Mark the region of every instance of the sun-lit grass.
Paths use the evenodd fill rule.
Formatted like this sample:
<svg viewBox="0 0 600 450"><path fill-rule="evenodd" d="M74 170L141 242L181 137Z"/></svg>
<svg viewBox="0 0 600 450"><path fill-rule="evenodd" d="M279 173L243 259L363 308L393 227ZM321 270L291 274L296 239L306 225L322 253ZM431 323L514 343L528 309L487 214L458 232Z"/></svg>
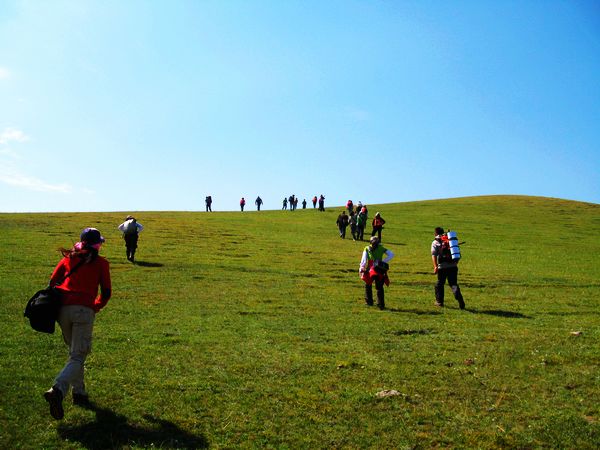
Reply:
<svg viewBox="0 0 600 450"><path fill-rule="evenodd" d="M554 199L498 196L369 206L370 216L379 210L387 221L382 240L396 253L390 270L391 286L386 289L386 312L363 306L363 285L356 272L364 243L338 239L335 221L341 209L221 213L141 212L136 214L144 227L135 266L126 261L124 245L116 228L124 213L30 214L0 214L0 331L0 448L195 448L270 448L598 448L600 444L600 269L596 261L600 248L600 205ZM58 258L57 247L71 245L84 226L97 226L108 240L102 251L111 263L114 297L96 320L94 348L87 365L87 383L94 405L89 410L66 405L65 419L58 423L49 418L41 393L48 388L67 357L58 335L46 336L31 331L21 313L28 296L45 284ZM434 226L456 229L463 244L460 281L468 310L460 312L448 290L445 310L434 309L430 249ZM397 389L399 396L376 398L377 391Z"/></svg>

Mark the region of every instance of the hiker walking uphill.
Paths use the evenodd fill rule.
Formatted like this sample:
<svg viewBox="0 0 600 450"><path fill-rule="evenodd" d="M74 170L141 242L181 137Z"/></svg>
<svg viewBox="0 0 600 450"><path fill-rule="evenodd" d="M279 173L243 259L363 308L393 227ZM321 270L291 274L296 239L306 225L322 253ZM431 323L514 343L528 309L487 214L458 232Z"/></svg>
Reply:
<svg viewBox="0 0 600 450"><path fill-rule="evenodd" d="M80 240L70 250L60 249L63 257L54 270L50 279L50 286L59 289L61 302L58 320L65 344L69 347L69 359L56 378L52 387L42 395L49 404L51 416L58 421L64 417L63 400L72 387L72 400L75 405L84 405L90 403L84 382L84 364L91 349L93 326L96 314L106 305L111 296L111 279L108 261L98 254L104 239L96 228L85 228L80 236ZM46 354L46 360L52 359Z"/></svg>
<svg viewBox="0 0 600 450"><path fill-rule="evenodd" d="M206 212L212 212L212 198L211 196L208 196L205 198Z"/></svg>
<svg viewBox="0 0 600 450"><path fill-rule="evenodd" d="M452 244L447 236L451 233L444 233L444 229L440 227L435 227L435 238L432 243L431 248L432 261L434 269L434 274L437 274L437 281L435 287L435 305L439 307L444 307L444 287L447 280L460 309L465 309L465 305L463 297L458 284L458 264L460 257L460 253L456 251L458 248L458 244Z"/></svg>
<svg viewBox="0 0 600 450"><path fill-rule="evenodd" d="M361 210L357 215L356 220L357 224L356 239L360 240L364 240L364 231L366 226L367 220L367 214L361 209Z"/></svg>
<svg viewBox="0 0 600 450"><path fill-rule="evenodd" d="M359 268L359 274L361 278L365 283L365 301L368 306L373 306L373 301L372 284L375 283L377 295L377 305L381 310L385 309L384 292L384 284L388 287L390 282L387 273L389 261L394 257L394 253L380 244L377 236L370 237L370 245L366 247L363 252Z"/></svg>
<svg viewBox="0 0 600 450"><path fill-rule="evenodd" d="M379 212L377 212L373 220L372 221L372 231L371 236L374 236L376 234L379 239L380 243L382 240L381 234L383 227L383 226L386 222L381 216Z"/></svg>
<svg viewBox="0 0 600 450"><path fill-rule="evenodd" d="M312 200L313 208L314 210L316 207L317 201L317 199L318 201L317 196L314 196Z"/></svg>
<svg viewBox="0 0 600 450"><path fill-rule="evenodd" d="M354 211L351 211L350 214L348 221L351 229L351 232L354 242L357 238L357 216Z"/></svg>
<svg viewBox="0 0 600 450"><path fill-rule="evenodd" d="M118 230L122 232L126 247L126 251L127 259L132 262L135 262L135 254L137 247L140 232L145 228L132 216L128 215L123 223L118 226Z"/></svg>
<svg viewBox="0 0 600 450"><path fill-rule="evenodd" d="M325 198L322 194L319 198L319 211L325 211L324 202L325 204Z"/></svg>
<svg viewBox="0 0 600 450"><path fill-rule="evenodd" d="M338 217L336 223L338 226L340 237L341 238L345 239L346 232L346 228L347 228L349 222L348 217L345 212L346 211L342 211L340 215Z"/></svg>
<svg viewBox="0 0 600 450"><path fill-rule="evenodd" d="M259 195L255 201L256 207L257 205L257 210L260 211L261 206L263 203L263 201Z"/></svg>
<svg viewBox="0 0 600 450"><path fill-rule="evenodd" d="M287 209L287 205L288 201L286 197L284 197L283 202L282 210L286 210Z"/></svg>
<svg viewBox="0 0 600 450"><path fill-rule="evenodd" d="M244 197L242 197L239 202L241 211L242 213L244 210L244 209L246 202Z"/></svg>

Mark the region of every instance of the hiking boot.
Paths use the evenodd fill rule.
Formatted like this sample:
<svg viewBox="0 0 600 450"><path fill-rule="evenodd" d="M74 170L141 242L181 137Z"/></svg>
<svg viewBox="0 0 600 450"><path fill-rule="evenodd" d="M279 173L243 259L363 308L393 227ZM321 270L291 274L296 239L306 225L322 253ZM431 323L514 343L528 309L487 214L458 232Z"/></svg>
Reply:
<svg viewBox="0 0 600 450"><path fill-rule="evenodd" d="M49 405L51 415L54 419L59 420L63 419L64 415L64 412L62 403L63 399L63 394L57 387L53 387L47 391L43 394L45 399Z"/></svg>
<svg viewBox="0 0 600 450"><path fill-rule="evenodd" d="M465 304L463 299L459 299L458 301L459 305L459 309L464 310L465 308Z"/></svg>
<svg viewBox="0 0 600 450"><path fill-rule="evenodd" d="M87 406L90 404L89 397L87 394L81 394L73 393L72 396L73 405L80 406Z"/></svg>
<svg viewBox="0 0 600 450"><path fill-rule="evenodd" d="M437 301L434 304L434 306L438 307L442 307L445 305L441 302Z"/></svg>

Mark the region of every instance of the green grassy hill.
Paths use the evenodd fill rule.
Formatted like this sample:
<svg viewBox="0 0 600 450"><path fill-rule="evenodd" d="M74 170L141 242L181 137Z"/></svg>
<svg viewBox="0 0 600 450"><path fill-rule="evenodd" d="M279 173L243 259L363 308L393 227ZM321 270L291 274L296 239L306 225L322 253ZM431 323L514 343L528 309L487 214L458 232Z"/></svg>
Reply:
<svg viewBox="0 0 600 450"><path fill-rule="evenodd" d="M390 268L391 285L386 290L386 312L366 307L357 270L364 243L339 239L335 222L341 209L213 213L141 212L135 214L146 229L141 235L136 265L126 262L123 242L116 228L127 213L27 214L0 214L0 332L0 448L428 448L596 448L600 447L600 268L596 260L600 252L600 205L537 197L495 196L368 206L371 218L379 210L387 222L382 241L397 254ZM67 351L58 334L48 336L33 332L21 314L27 298L45 284L59 256L55 248L72 245L85 225L98 227L107 239L101 253L111 261L114 297L96 319L94 349L88 360L86 380L93 404L88 410L66 404L65 420L52 421L42 396L66 360ZM456 229L463 244L459 279L468 310L460 311L447 288L446 309L435 309L430 252L434 226ZM382 390L397 390L400 395L384 398L375 397Z"/></svg>

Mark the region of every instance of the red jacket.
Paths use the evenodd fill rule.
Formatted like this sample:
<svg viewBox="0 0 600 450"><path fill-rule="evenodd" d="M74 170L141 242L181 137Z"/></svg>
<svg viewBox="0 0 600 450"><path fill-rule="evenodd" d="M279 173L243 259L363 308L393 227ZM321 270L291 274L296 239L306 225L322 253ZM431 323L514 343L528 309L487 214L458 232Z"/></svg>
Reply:
<svg viewBox="0 0 600 450"><path fill-rule="evenodd" d="M98 294L98 288L105 292L110 292L111 286L111 280L108 260L98 255L92 262L84 264L77 268L75 272L57 287L62 291L62 305L82 305L93 309L97 312L107 304L109 298L105 298ZM72 257L67 256L60 261L53 272L50 281L50 286L54 287L58 281L62 279L66 273L72 270L75 265L80 262L80 258L76 256Z"/></svg>

